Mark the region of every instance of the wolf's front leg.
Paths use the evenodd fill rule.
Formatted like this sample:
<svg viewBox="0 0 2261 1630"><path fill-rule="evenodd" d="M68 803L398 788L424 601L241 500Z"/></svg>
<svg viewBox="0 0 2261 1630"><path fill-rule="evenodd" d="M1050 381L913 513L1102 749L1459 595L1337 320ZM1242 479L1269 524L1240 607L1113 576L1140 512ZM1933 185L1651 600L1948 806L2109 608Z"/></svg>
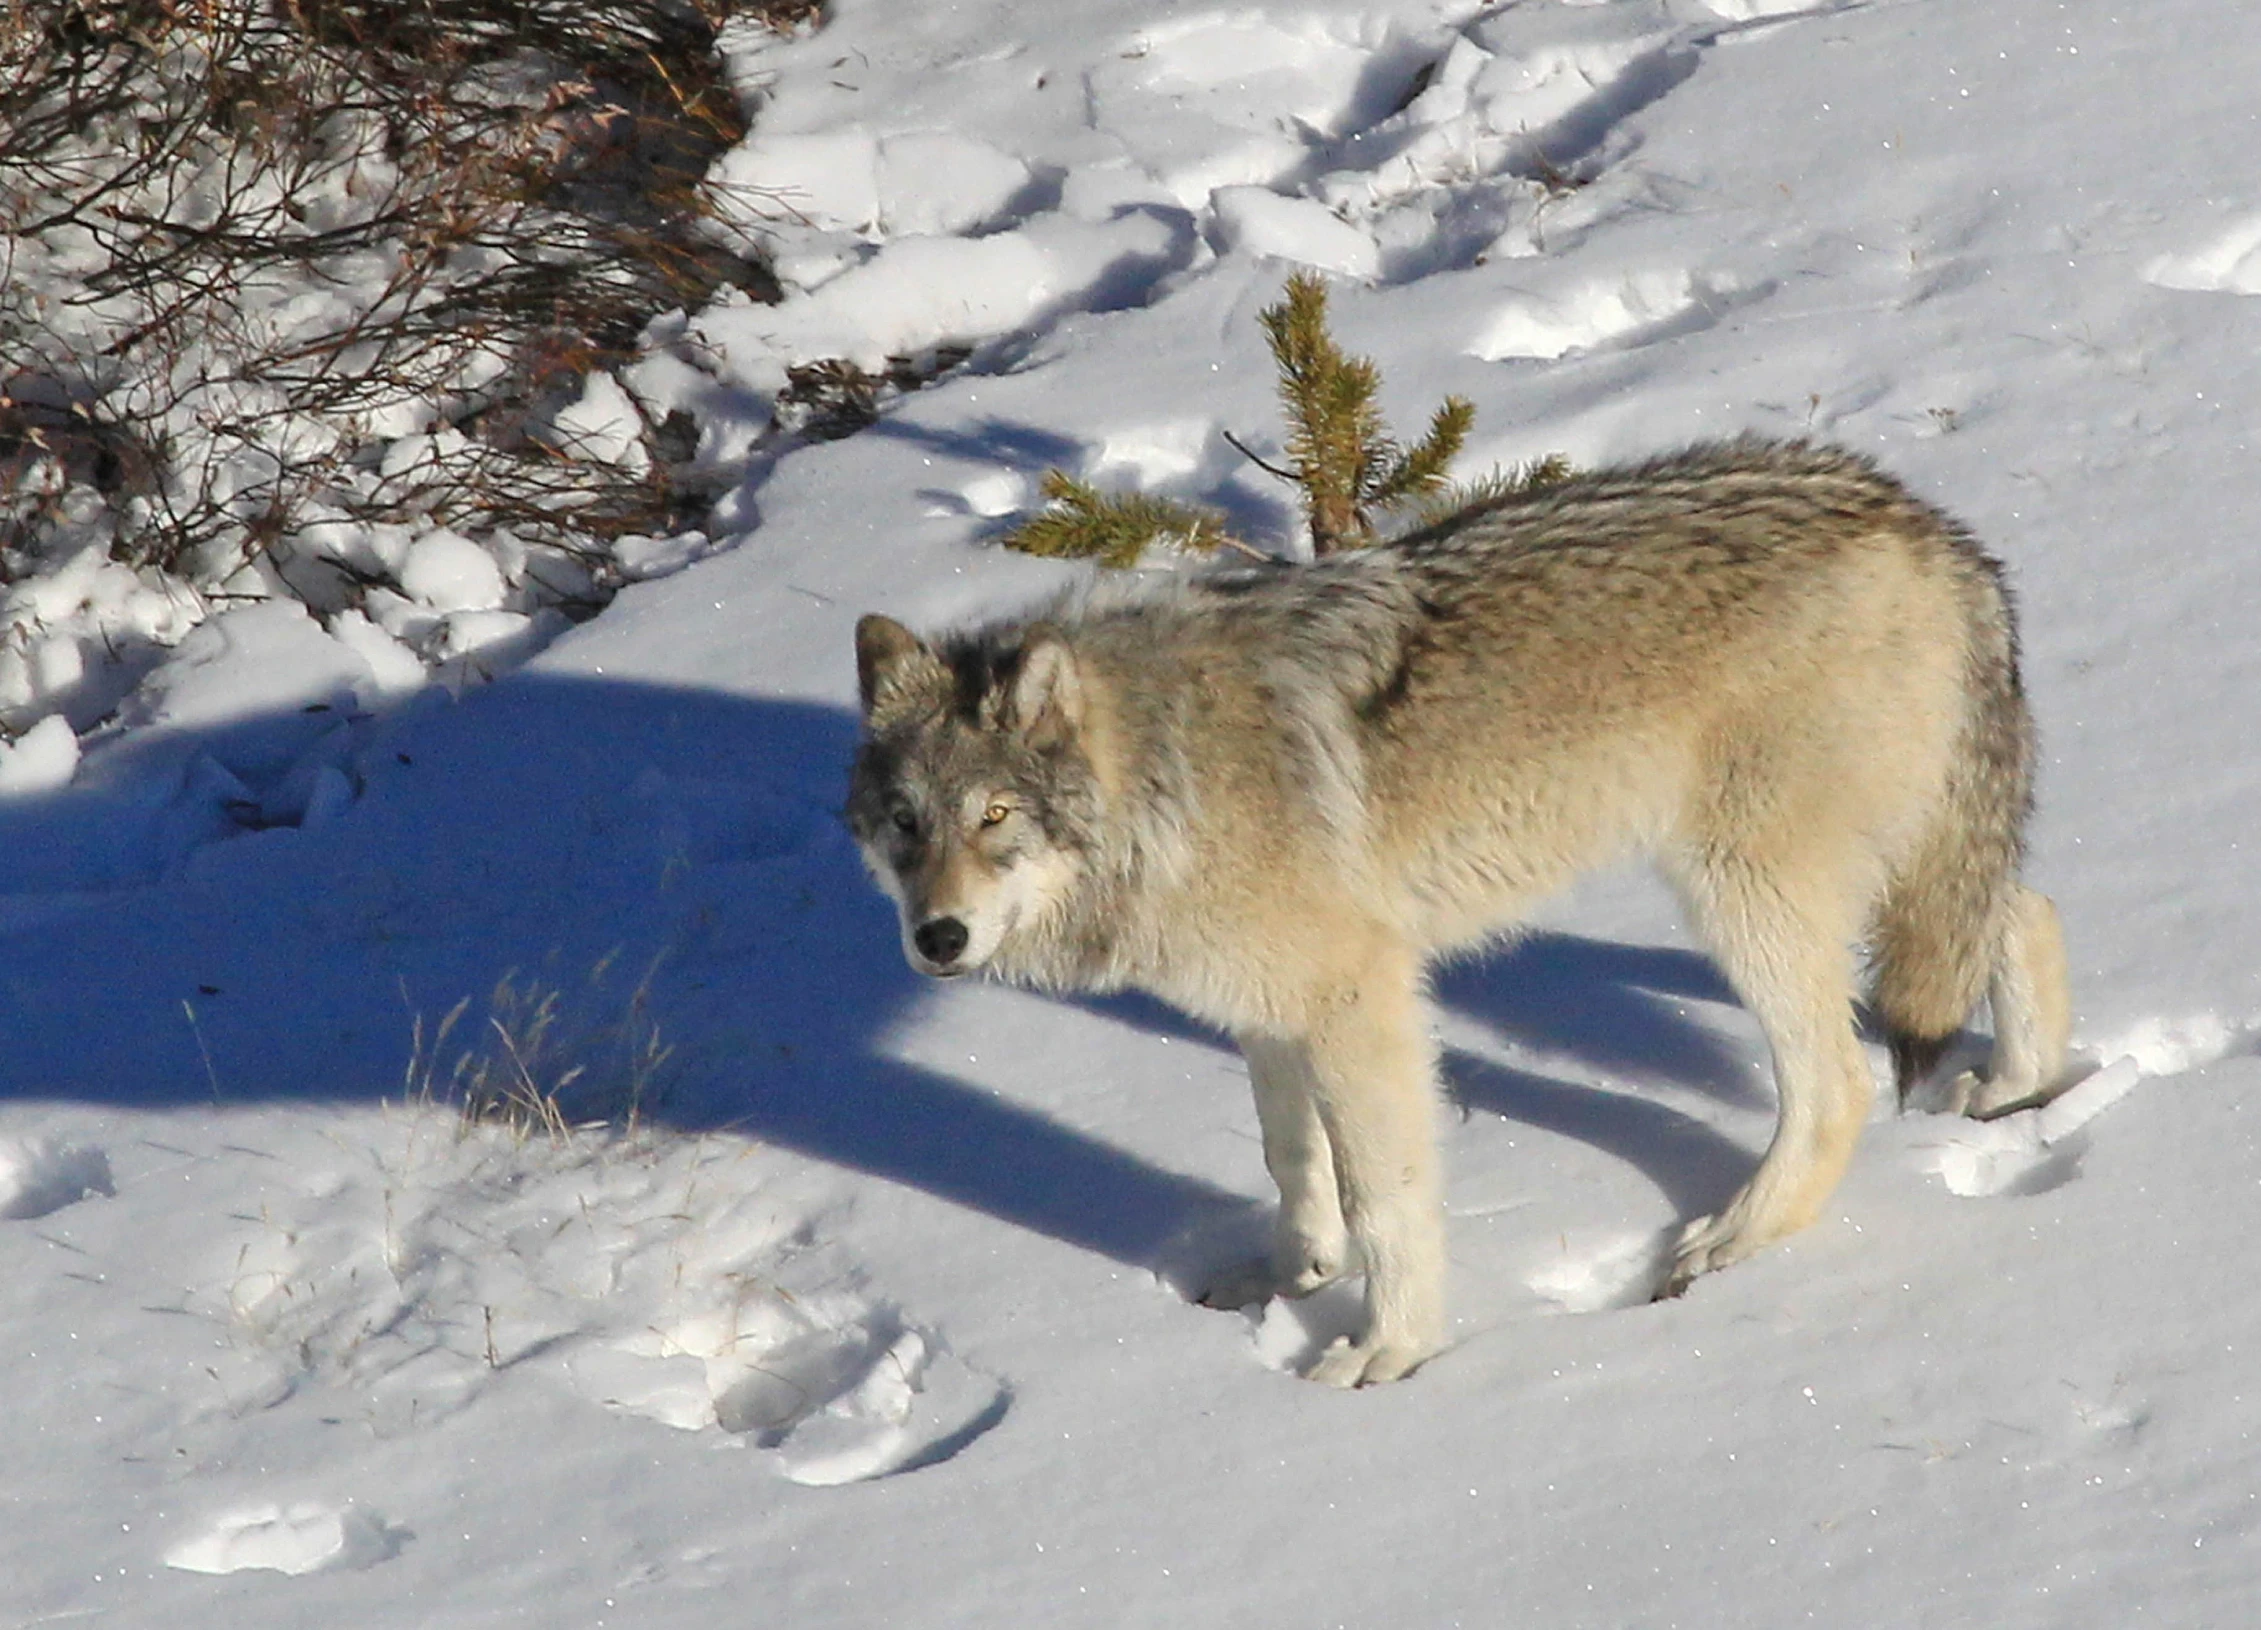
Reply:
<svg viewBox="0 0 2261 1630"><path fill-rule="evenodd" d="M1366 1274L1364 1331L1357 1339L1337 1341L1313 1365L1309 1377L1341 1388L1399 1379L1441 1348L1445 1331L1445 1248L1435 1123L1435 1062L1418 994L1418 970L1410 953L1391 945L1369 960L1354 984L1314 1013L1307 1054L1319 1113L1331 1152L1344 1220Z"/></svg>
<svg viewBox="0 0 2261 1630"><path fill-rule="evenodd" d="M1225 1270L1202 1291L1199 1300L1214 1307L1243 1307L1280 1295L1303 1297L1340 1277L1345 1270L1348 1244L1331 1147L1320 1115L1315 1081L1306 1048L1299 1042L1244 1035L1239 1043L1249 1068L1266 1164L1280 1195L1269 1255Z"/></svg>

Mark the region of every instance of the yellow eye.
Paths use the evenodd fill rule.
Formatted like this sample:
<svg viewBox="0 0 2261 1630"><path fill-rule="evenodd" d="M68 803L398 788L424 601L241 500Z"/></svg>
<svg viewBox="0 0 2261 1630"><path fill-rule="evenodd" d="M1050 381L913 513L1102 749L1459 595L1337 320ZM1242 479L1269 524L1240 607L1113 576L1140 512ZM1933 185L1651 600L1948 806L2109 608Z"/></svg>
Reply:
<svg viewBox="0 0 2261 1630"><path fill-rule="evenodd" d="M985 809L981 818L981 824L985 827L992 827L1002 822L1011 813L1010 806L1001 801L993 801Z"/></svg>

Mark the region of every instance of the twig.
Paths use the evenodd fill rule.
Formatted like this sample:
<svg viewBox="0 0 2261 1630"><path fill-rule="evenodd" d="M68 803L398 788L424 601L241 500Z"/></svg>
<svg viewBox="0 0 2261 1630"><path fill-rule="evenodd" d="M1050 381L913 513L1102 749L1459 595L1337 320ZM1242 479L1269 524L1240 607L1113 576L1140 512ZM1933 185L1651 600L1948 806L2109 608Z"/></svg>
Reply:
<svg viewBox="0 0 2261 1630"><path fill-rule="evenodd" d="M1228 429L1219 433L1231 446L1266 473L1291 485L1299 482L1301 478L1297 472L1274 465L1257 454Z"/></svg>
<svg viewBox="0 0 2261 1630"><path fill-rule="evenodd" d="M192 1003L184 997L181 1004L194 1037L208 1082L212 1102L215 1108L221 1107L222 1093L213 1060L205 1041L198 1018Z"/></svg>

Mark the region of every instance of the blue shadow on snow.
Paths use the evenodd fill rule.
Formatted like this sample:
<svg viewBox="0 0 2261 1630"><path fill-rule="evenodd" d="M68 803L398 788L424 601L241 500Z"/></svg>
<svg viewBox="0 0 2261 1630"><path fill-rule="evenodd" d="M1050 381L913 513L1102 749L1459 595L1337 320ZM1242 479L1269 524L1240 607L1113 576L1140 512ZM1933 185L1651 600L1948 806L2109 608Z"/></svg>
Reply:
<svg viewBox="0 0 2261 1630"><path fill-rule="evenodd" d="M891 909L869 884L836 815L855 728L847 712L802 702L521 673L453 700L434 693L380 717L357 717L349 700L92 753L71 789L0 805L0 1096L190 1110L268 1101L372 1101L445 1081L445 1068L420 1076L411 1036L432 1040L446 1011L473 998L451 1047L468 1044L501 977L558 991L562 1015L626 1011L632 991L679 1054L653 1118L686 1129L727 1128L948 1199L1129 1265L1157 1267L1173 1240L1249 1198L1155 1163L985 1087L889 1056L886 1043L923 990L899 957ZM1447 1000L1583 1053L1714 1078L1704 1036L1638 993L1656 987L1712 996L1720 989L1701 958L1548 935L1482 975L1448 974ZM1462 1101L1579 1136L1638 1164L1677 1199L1716 1195L1720 1139L1660 1106L1595 1105L1581 1088L1455 1061ZM1215 1042L1157 1004L1129 998L1094 1004L1115 1020Z"/></svg>

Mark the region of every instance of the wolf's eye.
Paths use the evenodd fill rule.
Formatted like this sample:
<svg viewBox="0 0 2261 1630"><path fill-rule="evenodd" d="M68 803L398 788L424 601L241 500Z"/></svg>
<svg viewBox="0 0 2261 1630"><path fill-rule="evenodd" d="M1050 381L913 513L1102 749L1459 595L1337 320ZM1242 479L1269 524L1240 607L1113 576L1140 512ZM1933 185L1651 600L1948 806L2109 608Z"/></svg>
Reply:
<svg viewBox="0 0 2261 1630"><path fill-rule="evenodd" d="M1010 806L1002 801L992 801L986 807L981 818L982 827L993 827L1004 821L1011 812Z"/></svg>
<svg viewBox="0 0 2261 1630"><path fill-rule="evenodd" d="M889 809L889 819L898 832L908 835L917 832L918 820L915 810L907 804L898 804Z"/></svg>

